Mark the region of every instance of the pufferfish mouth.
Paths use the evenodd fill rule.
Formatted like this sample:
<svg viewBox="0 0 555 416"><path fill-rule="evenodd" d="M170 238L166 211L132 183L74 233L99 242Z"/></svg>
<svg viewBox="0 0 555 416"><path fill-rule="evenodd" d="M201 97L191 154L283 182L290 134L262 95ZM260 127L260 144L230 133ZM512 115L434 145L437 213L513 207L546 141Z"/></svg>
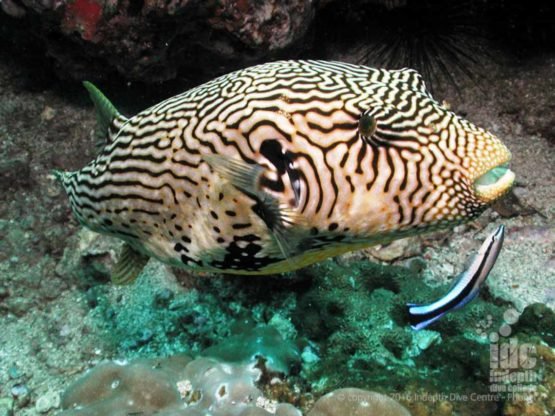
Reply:
<svg viewBox="0 0 555 416"><path fill-rule="evenodd" d="M496 200L508 192L512 186L516 175L509 168L507 162L506 164L499 165L489 170L474 181L475 194L483 201L486 203L490 203Z"/></svg>

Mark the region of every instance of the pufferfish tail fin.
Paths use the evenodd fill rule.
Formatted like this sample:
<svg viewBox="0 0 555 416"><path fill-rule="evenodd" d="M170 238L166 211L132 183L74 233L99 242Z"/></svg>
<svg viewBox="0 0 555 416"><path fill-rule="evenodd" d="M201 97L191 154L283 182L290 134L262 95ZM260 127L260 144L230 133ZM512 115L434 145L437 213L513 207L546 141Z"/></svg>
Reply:
<svg viewBox="0 0 555 416"><path fill-rule="evenodd" d="M89 93L90 97L94 104L96 110L97 120L97 127L95 133L95 135L102 147L106 144L113 141L122 127L129 120L121 114L109 100L95 85L88 81L84 81L83 84Z"/></svg>
<svg viewBox="0 0 555 416"><path fill-rule="evenodd" d="M68 192L69 186L71 179L70 180L72 173L70 172L64 171L56 169L50 171L51 174L59 184L61 184L64 189L67 194Z"/></svg>

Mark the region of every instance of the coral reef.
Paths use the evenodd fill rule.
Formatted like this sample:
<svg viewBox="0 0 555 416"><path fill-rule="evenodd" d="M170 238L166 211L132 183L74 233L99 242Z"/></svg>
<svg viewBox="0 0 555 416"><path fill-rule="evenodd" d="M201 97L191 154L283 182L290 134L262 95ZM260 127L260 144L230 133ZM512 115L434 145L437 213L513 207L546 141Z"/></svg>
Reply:
<svg viewBox="0 0 555 416"><path fill-rule="evenodd" d="M107 14L84 16L75 8L92 7L95 0L75 2L2 0L0 22L3 43L0 52L0 360L0 416L55 416L66 403L68 386L87 369L93 368L83 383L89 391L90 376L115 367L117 376L129 369L155 379L175 382L189 378L205 386L206 380L193 370L192 362L205 369L213 363L220 377L247 380L247 388L270 355L277 365L253 385L262 397L308 414L322 395L346 386L379 392L399 401L413 416L496 415L555 415L554 319L555 293L553 245L555 233L555 189L553 185L553 97L555 57L547 51L527 61L491 51L496 59L484 64L484 76L458 90L447 84L438 85L436 96L449 102L453 109L503 138L513 153L511 167L519 177L514 192L531 210L506 219L491 211L467 225L338 258L294 274L261 277L195 276L151 262L134 286L116 287L108 283L110 270L119 249L118 243L79 228L50 172L52 168L76 169L88 163L97 152L92 134L95 116L86 94L68 82L57 84L48 66L30 46L46 49L60 77L108 76L115 72L156 84L150 88L135 82L108 93L128 114L148 104L154 89L161 99L182 91L182 86L230 70L233 66L282 53L282 47L306 28L292 30L291 36L272 31L277 21L262 7L249 32L238 34L246 16L220 2L226 11L213 22L204 14L200 30L194 16L181 11L200 7L196 1L97 2ZM442 293L492 228L494 222L508 226L504 248L478 300L417 334L406 326L405 301L426 302ZM315 56L354 62L359 58L353 53L366 39L342 38L326 19L317 22L314 39L305 36L302 43L317 45ZM126 377L138 385L158 388L156 396L171 415L173 405L185 403L177 386ZM218 351L218 344L231 339L237 348L224 366L222 355L188 361L185 356L202 357L203 351ZM99 44L94 40L111 33L100 29L108 16L117 30L126 30L125 46L117 49L115 37ZM511 347L529 358L502 373L515 379L496 381L490 370L512 363ZM83 409L64 409L63 413L92 411L101 404L83 395L72 400L83 403ZM148 38L155 26L138 26L149 19L168 25L156 38ZM339 17L339 1L318 2L334 19ZM180 67L183 71L179 86L155 82L175 76ZM269 19L260 37L251 36L264 17ZM298 21L314 14L314 1L308 10L299 10ZM127 384L116 391L124 396L137 391ZM254 406L239 411L267 414L267 410ZM182 22L181 34L169 38L177 22ZM265 336L258 348L251 345L259 333ZM128 18L117 17L119 5L128 11ZM354 3L348 3L353 15L361 17ZM125 366L115 365L123 358L131 362ZM106 53L100 51L104 45L114 48ZM373 6L379 0L360 0ZM73 14L62 23L69 7ZM182 376L186 368L196 375ZM391 1L393 9L404 1ZM192 389L189 400L199 397ZM241 350L241 339L249 341Z"/></svg>
<svg viewBox="0 0 555 416"><path fill-rule="evenodd" d="M175 385L180 378L176 368L184 368L191 358L178 356L170 359L156 361L152 360L138 360L130 364L107 362L99 365L71 386L64 394L62 400L62 409L68 409L60 414L65 416L86 414L91 415L107 415L128 414L135 411L152 412L174 406L178 407L180 403L180 395Z"/></svg>
<svg viewBox="0 0 555 416"><path fill-rule="evenodd" d="M169 416L174 415L191 416L209 414L216 416L264 415L277 414L284 416L297 416L301 414L291 406L273 402L263 396L260 390L255 386L255 382L260 378L262 371L252 366L229 364L206 358L191 359L185 356L174 356L166 359L139 359L130 363L115 363L111 362L100 364L71 386L64 394L62 401L63 412L59 416L98 415L126 415L136 412ZM271 413L264 410L270 408Z"/></svg>
<svg viewBox="0 0 555 416"><path fill-rule="evenodd" d="M305 410L310 409L310 400L298 393L311 384L310 391L317 396L345 385L384 392L404 386L398 394L403 404L418 413L422 403L414 398L444 394L487 395L491 356L487 335L495 328L502 326L505 308L479 299L462 311L448 315L428 330L415 332L407 326L404 304L408 301L424 302L446 291L448 284L431 289L422 279L421 273L406 268L372 264L355 256L341 261L327 261L300 271L292 294L286 277L257 279L236 277L188 280L186 273L180 279L186 290L175 283L175 278L166 267L152 262L134 286L125 289L126 297L134 299L132 303L121 303L107 293L104 285L91 286L97 297L90 305L95 324L110 332L114 350L129 358L189 351L206 358L198 364L203 366L210 362L226 363L234 368L257 365L264 367L266 387L258 386L267 398L284 400ZM486 401L433 401L427 410L448 415L447 409L464 414L474 412L489 414L494 411L498 399ZM102 263L104 257L116 249L107 238L82 230L80 248L80 256ZM535 320L530 321L525 313L523 321L516 325L517 333L538 333ZM83 269L79 255L73 260L64 262L69 269ZM269 380L286 376L286 383L268 384ZM549 374L552 370L540 363L535 370ZM550 320L548 312L535 305L534 309ZM550 330L547 326L543 334L548 337ZM100 264L91 269L102 269Z"/></svg>
<svg viewBox="0 0 555 416"><path fill-rule="evenodd" d="M109 80L117 74L124 80L155 84L181 76L194 83L211 78L228 70L271 59L302 56L323 57L346 51L350 59L376 66L413 67L424 74L427 82L439 83L439 75L455 85L460 78L472 81L489 74L482 62L492 60L492 50L505 42L509 32L515 54L530 53L542 47L552 49L553 27L544 20L553 12L553 4L539 0L526 4L494 0L466 0L462 8L457 1L380 0L326 1L292 0L222 0L216 1L182 0L164 1L104 0L3 0L0 4L0 35L15 50L32 50L42 65L41 70L52 69L59 78ZM526 126L547 136L553 131L554 123L534 114L523 114ZM539 92L518 97L524 107L545 95ZM517 94L520 89L518 84L506 90L505 94ZM550 100L544 102L550 109Z"/></svg>
<svg viewBox="0 0 555 416"><path fill-rule="evenodd" d="M98 365L69 387L62 397L62 411L59 416L82 416L127 415L135 413L169 416L262 416L266 415L289 416L301 416L301 412L290 404L277 402L265 396L257 386L265 369L249 364L232 364L209 358L198 358L194 360L186 356L174 356L162 359L139 359L129 363L106 362ZM317 400L307 416L410 416L409 412L393 399L378 393L359 389L345 388L330 393ZM276 384L278 380L272 379L270 384Z"/></svg>
<svg viewBox="0 0 555 416"><path fill-rule="evenodd" d="M306 411L313 408L307 390L315 397L346 385L386 393L397 392L399 400L414 414L493 414L501 397L487 401L432 401L423 407L421 398L444 394L487 394L491 362L488 332L502 325L505 307L478 300L460 312L450 314L428 330L416 332L407 327L404 303L410 301L423 302L446 291L447 284L432 289L422 280L422 268L411 269L370 263L359 255L337 261L327 261L303 270L291 281L285 276L256 279L236 277L191 278L185 273L179 274L180 285L169 268L152 261L134 286L117 288L106 284L108 273L120 244L112 239L82 230L73 239L56 269L59 274L67 276L84 293L80 308L86 313L87 332L102 343L103 355L138 357L129 366L103 364L66 393L62 402L66 414L104 414L108 405L112 414L156 409L169 415L197 415L190 405L186 411L179 407L183 400L205 408L210 405L197 398L205 397L196 391L218 392L223 384L237 383L255 391L263 404L279 400ZM541 305L532 305L515 324L515 333L537 342L551 335L551 313ZM56 390L49 390L36 399L35 409L57 409ZM123 398L145 391L145 386L159 389L153 391L164 409L141 396L134 399L131 408ZM187 358L172 358L175 364L161 364L165 359L139 357L177 354L180 350L202 357L189 362ZM554 369L543 359L534 370L546 376L540 384L546 388ZM105 387L116 379L123 381L116 395L101 401L88 401L84 397L101 397L115 392ZM73 333L76 323L61 321L59 334ZM191 384L181 383L183 399L175 393L180 380L190 380ZM507 412L525 405L525 399L514 402ZM143 382L150 377L166 380L166 384ZM263 415L266 410L255 407L247 411ZM15 406L25 406L24 397L30 397L23 393ZM80 385L94 394L80 393ZM210 372L218 381L208 382ZM546 398L541 405L547 408L550 399ZM80 344L80 349L90 339L89 335ZM355 401L349 401L344 406L356 406ZM128 369L130 373L123 376L118 373Z"/></svg>
<svg viewBox="0 0 555 416"><path fill-rule="evenodd" d="M408 327L405 314L405 304L410 301L423 302L447 290L447 286L431 290L418 275L404 268L378 265L362 261L349 261L343 265L327 262L313 267L310 272L315 278L311 289L301 295L293 320L300 330L312 339L319 341L322 359L314 376L325 377L329 386L340 386L347 378L353 386L379 388L379 382L372 383L387 373L392 385L403 380L421 378L419 368L423 364L435 367L449 367L449 373L457 371L463 374L470 362L478 373L483 366L480 362L480 354L488 353L478 340L465 339L465 332L472 331L477 320L490 314L497 322L501 314L500 308L482 301L475 302L462 313L449 314L428 330L416 332ZM443 387L446 380L438 379L428 381L437 388ZM345 363L343 368L337 369L337 362ZM468 344L474 344L474 348L468 349ZM311 304L320 306L312 309Z"/></svg>

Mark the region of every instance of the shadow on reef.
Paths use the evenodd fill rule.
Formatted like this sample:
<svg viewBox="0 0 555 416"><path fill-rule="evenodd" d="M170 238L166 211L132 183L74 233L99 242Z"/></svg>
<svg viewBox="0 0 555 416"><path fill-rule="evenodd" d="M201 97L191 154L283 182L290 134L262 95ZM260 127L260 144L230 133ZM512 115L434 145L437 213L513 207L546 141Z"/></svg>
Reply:
<svg viewBox="0 0 555 416"><path fill-rule="evenodd" d="M427 302L444 294L448 287L428 287L419 272L403 267L373 264L365 260L329 260L297 272L279 276L256 277L192 275L176 270L178 284L168 268L156 262L151 262L134 286L116 287L104 283L108 274L98 271L110 267L111 261L105 254L114 248L106 237L95 236L95 242L86 244L87 253L66 255L66 270L80 270L73 278L80 283L95 325L104 330L106 343L111 345L112 355L127 358L170 356L183 353L239 364L261 360L271 371L286 375L283 385L261 387L267 396L305 409L310 407L311 398L339 388L354 387L396 396L414 414L450 415L454 412L465 414L497 415L528 414L519 407L524 404L507 400L507 392L491 392L492 345L499 347L498 362L510 359L503 347L513 341L534 349L535 372L543 375L539 387L547 390L554 377L555 356L545 343L552 345L555 332L555 316L551 310L539 304L528 306L520 316L508 305L495 301L483 289L482 296L461 310L447 315L426 330L413 331L408 324L405 309L406 302ZM551 393L534 404L547 409ZM81 267L79 261L88 256L88 268ZM463 400L473 395L488 398L480 400ZM520 409L521 413L510 413L508 409ZM493 342L491 336L502 337Z"/></svg>

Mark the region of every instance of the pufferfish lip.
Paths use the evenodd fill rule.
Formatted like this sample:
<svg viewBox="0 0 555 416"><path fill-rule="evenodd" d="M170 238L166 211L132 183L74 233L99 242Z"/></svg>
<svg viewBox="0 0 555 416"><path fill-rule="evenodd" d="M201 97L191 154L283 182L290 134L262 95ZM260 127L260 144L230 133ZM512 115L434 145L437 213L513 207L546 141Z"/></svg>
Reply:
<svg viewBox="0 0 555 416"><path fill-rule="evenodd" d="M508 163L504 163L489 170L474 181L474 190L479 199L486 203L491 203L508 192L514 183L515 175L508 167Z"/></svg>

